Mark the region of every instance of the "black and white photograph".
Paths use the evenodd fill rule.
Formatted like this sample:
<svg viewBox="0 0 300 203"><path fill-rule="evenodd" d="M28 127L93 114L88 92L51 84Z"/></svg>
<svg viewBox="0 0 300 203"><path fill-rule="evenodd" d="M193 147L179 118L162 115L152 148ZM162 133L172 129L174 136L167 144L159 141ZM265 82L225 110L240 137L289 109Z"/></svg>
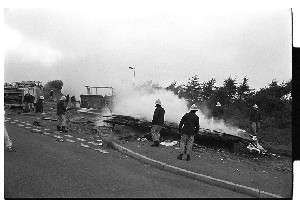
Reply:
<svg viewBox="0 0 300 203"><path fill-rule="evenodd" d="M4 51L3 71L4 97L3 131L4 135L3 166L3 200L37 199L42 200L92 200L96 199L119 200L137 199L146 200L190 200L203 199L207 200L246 199L254 200L293 199L295 195L292 143L292 96L293 26L294 9L287 6L275 7L244 6L240 7L206 5L201 1L170 1L104 0L92 5L88 2L81 4L71 3L49 7L40 3L30 8L24 4L4 7L3 43Z"/></svg>

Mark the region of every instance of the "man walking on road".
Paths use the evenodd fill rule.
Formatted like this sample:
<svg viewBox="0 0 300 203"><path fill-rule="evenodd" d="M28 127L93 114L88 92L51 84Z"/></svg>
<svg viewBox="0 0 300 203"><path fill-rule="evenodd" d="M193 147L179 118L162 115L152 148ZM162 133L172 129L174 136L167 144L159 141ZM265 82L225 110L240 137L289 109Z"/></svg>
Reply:
<svg viewBox="0 0 300 203"><path fill-rule="evenodd" d="M161 131L162 126L164 123L164 116L165 112L164 108L161 107L161 102L158 98L155 103L156 104L156 108L154 112L152 123L153 127L151 129L151 133L153 142L155 142L150 146L155 147L159 147L160 129Z"/></svg>
<svg viewBox="0 0 300 203"><path fill-rule="evenodd" d="M66 118L65 114L67 110L65 105L65 101L66 97L64 96L62 96L60 100L60 101L57 102L57 110L58 120L57 131L67 132L66 127Z"/></svg>
<svg viewBox="0 0 300 203"><path fill-rule="evenodd" d="M177 159L182 160L183 154L187 154L187 156L186 160L189 161L190 159L190 151L191 151L194 140L194 136L198 133L200 127L199 124L199 118L196 114L196 113L198 110L197 106L194 104L193 104L190 109L190 112L185 114L182 118L179 125L179 130L178 128L179 133L182 133L180 143L180 154L177 158Z"/></svg>

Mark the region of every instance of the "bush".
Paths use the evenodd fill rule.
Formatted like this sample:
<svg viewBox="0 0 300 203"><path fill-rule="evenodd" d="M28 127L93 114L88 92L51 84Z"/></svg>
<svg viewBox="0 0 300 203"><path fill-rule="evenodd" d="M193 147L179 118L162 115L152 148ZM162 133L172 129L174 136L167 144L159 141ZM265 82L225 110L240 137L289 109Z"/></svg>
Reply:
<svg viewBox="0 0 300 203"><path fill-rule="evenodd" d="M61 90L63 86L63 82L60 80L53 80L55 81L50 81L45 84L44 88L48 89L52 89Z"/></svg>
<svg viewBox="0 0 300 203"><path fill-rule="evenodd" d="M279 154L277 155L282 155L290 157L292 157L292 146L290 145L280 145L277 143L265 142L264 141L263 146L269 153Z"/></svg>
<svg viewBox="0 0 300 203"><path fill-rule="evenodd" d="M44 95L45 99L49 99L49 94L52 89L54 93L54 98L59 99L62 95L61 90L63 86L63 82L60 80L53 80L55 81L50 81L45 84L44 89Z"/></svg>

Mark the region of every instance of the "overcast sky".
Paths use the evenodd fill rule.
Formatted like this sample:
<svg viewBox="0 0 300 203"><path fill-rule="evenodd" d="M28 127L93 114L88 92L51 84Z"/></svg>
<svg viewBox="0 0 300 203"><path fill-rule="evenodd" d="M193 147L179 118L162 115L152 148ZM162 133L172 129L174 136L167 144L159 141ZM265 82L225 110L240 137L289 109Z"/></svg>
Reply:
<svg viewBox="0 0 300 203"><path fill-rule="evenodd" d="M290 9L242 9L219 10L203 8L198 4L160 4L151 1L140 3L123 2L102 4L93 9L15 9L6 9L4 13L5 49L4 65L5 69L4 81L9 82L27 80L41 80L44 84L48 81L58 79L64 82L64 89L72 94L79 94L83 89L83 85L111 86L116 87L123 84L132 83L133 73L129 66L136 68L136 84L141 84L148 80L152 80L165 87L175 81L179 85L188 81L193 76L197 74L201 81L206 81L216 77L217 85L221 85L225 79L230 76L240 82L244 76L248 76L250 87L257 89L267 86L274 78L280 82L289 80L292 76L292 35L291 13Z"/></svg>

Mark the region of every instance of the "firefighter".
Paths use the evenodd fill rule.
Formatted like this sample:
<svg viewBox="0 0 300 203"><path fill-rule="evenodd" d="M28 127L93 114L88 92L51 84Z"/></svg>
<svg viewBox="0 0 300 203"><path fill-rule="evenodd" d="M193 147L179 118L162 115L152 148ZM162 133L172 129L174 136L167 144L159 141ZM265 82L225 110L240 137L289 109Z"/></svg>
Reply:
<svg viewBox="0 0 300 203"><path fill-rule="evenodd" d="M183 133L181 134L180 147L180 153L177 159L182 160L183 156L183 154L186 154L187 156L186 160L189 161L190 159L190 151L191 151L194 140L194 136L198 133L200 127L199 122L199 118L196 114L196 113L198 110L197 106L194 104L193 104L190 109L190 112L185 114L182 118L179 125L179 130L178 128L179 133Z"/></svg>
<svg viewBox="0 0 300 203"><path fill-rule="evenodd" d="M33 95L29 94L29 98L28 100L29 108L33 110L34 110L34 103L35 97Z"/></svg>
<svg viewBox="0 0 300 203"><path fill-rule="evenodd" d="M160 129L161 131L162 126L164 123L164 116L165 112L164 108L161 107L161 102L158 98L155 103L155 105L156 109L155 109L152 121L152 125L153 125L151 129L151 133L153 142L155 142L150 146L155 147L159 147Z"/></svg>
<svg viewBox="0 0 300 203"><path fill-rule="evenodd" d="M29 112L30 110L29 104L30 98L30 96L28 92L27 94L25 94L24 98L23 102L24 101L23 111L25 112Z"/></svg>
<svg viewBox="0 0 300 203"><path fill-rule="evenodd" d="M51 102L52 100L53 102L53 98L54 94L53 90L50 90L49 97Z"/></svg>
<svg viewBox="0 0 300 203"><path fill-rule="evenodd" d="M257 135L257 134L260 128L260 124L262 120L262 117L257 105L255 104L252 109L251 113L250 114L250 120L253 132L256 137Z"/></svg>
<svg viewBox="0 0 300 203"><path fill-rule="evenodd" d="M34 109L35 113L37 110L36 109L36 104L38 103L38 99L39 100L41 95L39 94L41 94L41 90L40 90L39 86L35 86L34 89Z"/></svg>
<svg viewBox="0 0 300 203"><path fill-rule="evenodd" d="M65 101L67 105L68 105L68 104L70 100L70 97L68 93L66 96L66 100Z"/></svg>
<svg viewBox="0 0 300 203"><path fill-rule="evenodd" d="M66 97L64 96L62 96L60 100L57 103L57 112L58 118L57 131L67 132L66 127L66 116L65 114L67 110L66 107L65 103Z"/></svg>
<svg viewBox="0 0 300 203"><path fill-rule="evenodd" d="M36 103L36 108L35 109L36 111L34 112L39 113L43 113L43 105L44 97L42 96L41 95L39 99Z"/></svg>
<svg viewBox="0 0 300 203"><path fill-rule="evenodd" d="M70 100L73 107L76 107L76 102L75 95L73 96L71 96Z"/></svg>
<svg viewBox="0 0 300 203"><path fill-rule="evenodd" d="M220 103L221 102L217 102L217 103L214 109L213 110L212 114L213 118L213 120L220 120L222 118L223 114L223 109Z"/></svg>

